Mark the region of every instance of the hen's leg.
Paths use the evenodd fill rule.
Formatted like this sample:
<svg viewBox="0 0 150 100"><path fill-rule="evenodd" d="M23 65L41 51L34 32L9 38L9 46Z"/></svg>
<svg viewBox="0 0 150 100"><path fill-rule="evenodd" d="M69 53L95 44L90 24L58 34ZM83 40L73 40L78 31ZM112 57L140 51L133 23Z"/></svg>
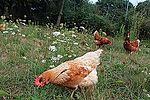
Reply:
<svg viewBox="0 0 150 100"><path fill-rule="evenodd" d="M73 98L74 95L74 92L78 89L78 85L73 91L71 94L71 100L74 100L74 96Z"/></svg>

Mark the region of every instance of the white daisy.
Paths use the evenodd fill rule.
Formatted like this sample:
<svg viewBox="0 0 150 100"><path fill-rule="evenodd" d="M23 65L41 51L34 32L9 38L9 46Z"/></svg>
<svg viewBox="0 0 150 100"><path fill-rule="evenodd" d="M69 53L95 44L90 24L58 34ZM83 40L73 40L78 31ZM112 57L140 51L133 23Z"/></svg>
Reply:
<svg viewBox="0 0 150 100"><path fill-rule="evenodd" d="M53 51L53 52L57 50L55 46L51 46L51 44L48 49L51 51Z"/></svg>
<svg viewBox="0 0 150 100"><path fill-rule="evenodd" d="M146 96L150 98L150 94L146 94L148 95Z"/></svg>
<svg viewBox="0 0 150 100"><path fill-rule="evenodd" d="M12 35L15 35L15 32L12 32Z"/></svg>
<svg viewBox="0 0 150 100"><path fill-rule="evenodd" d="M21 57L26 60L27 58L24 56L25 57Z"/></svg>
<svg viewBox="0 0 150 100"><path fill-rule="evenodd" d="M9 32L7 31L3 31L4 34Z"/></svg>
<svg viewBox="0 0 150 100"><path fill-rule="evenodd" d="M52 68L56 67L53 65L48 66L51 68Z"/></svg>
<svg viewBox="0 0 150 100"><path fill-rule="evenodd" d="M23 35L22 33L22 37L25 37L24 33Z"/></svg>
<svg viewBox="0 0 150 100"><path fill-rule="evenodd" d="M76 42L72 44L77 45L79 44Z"/></svg>
<svg viewBox="0 0 150 100"><path fill-rule="evenodd" d="M46 60L42 60L42 63L46 63Z"/></svg>
<svg viewBox="0 0 150 100"><path fill-rule="evenodd" d="M76 35L72 34L72 37L76 37Z"/></svg>
<svg viewBox="0 0 150 100"><path fill-rule="evenodd" d="M53 32L52 34L55 36L57 36L61 34L60 32Z"/></svg>
<svg viewBox="0 0 150 100"><path fill-rule="evenodd" d="M64 57L61 55L57 55L57 58L61 58L60 59Z"/></svg>

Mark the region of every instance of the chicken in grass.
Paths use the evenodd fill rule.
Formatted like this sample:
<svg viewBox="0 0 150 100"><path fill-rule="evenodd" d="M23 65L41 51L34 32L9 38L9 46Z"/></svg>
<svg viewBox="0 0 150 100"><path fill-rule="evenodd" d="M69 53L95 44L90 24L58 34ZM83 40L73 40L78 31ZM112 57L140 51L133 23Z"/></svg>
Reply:
<svg viewBox="0 0 150 100"><path fill-rule="evenodd" d="M131 53L137 51L138 51L139 47L140 40L138 39L131 41L130 38L130 33L127 33L127 35L123 44L124 47L126 51L127 51Z"/></svg>
<svg viewBox="0 0 150 100"><path fill-rule="evenodd" d="M100 35L98 31L96 31L92 34L94 34L94 41L96 45L100 47L101 46L107 44L112 45L112 42L106 37Z"/></svg>
<svg viewBox="0 0 150 100"><path fill-rule="evenodd" d="M0 24L0 31L4 31L6 28L6 24Z"/></svg>
<svg viewBox="0 0 150 100"><path fill-rule="evenodd" d="M77 58L73 60L67 61L52 69L48 70L44 72L40 75L34 80L34 84L37 86L42 87L49 83L55 84L61 86L67 87L69 88L86 87L94 85L98 80L96 69L97 65L101 64L100 63L100 56L103 50L102 49L98 49L98 50L93 52L89 52L80 57Z"/></svg>

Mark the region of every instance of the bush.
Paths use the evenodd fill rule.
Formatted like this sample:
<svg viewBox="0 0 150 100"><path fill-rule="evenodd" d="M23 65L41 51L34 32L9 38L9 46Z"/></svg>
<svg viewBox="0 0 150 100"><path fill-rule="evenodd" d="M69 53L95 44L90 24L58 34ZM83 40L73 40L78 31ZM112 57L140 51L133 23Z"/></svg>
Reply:
<svg viewBox="0 0 150 100"><path fill-rule="evenodd" d="M93 30L97 30L101 29L106 32L109 33L113 31L114 29L114 25L105 18L101 16L99 16L95 14L91 14L87 19L88 28Z"/></svg>
<svg viewBox="0 0 150 100"><path fill-rule="evenodd" d="M143 21L142 25L140 27L140 35L139 33L140 38L145 39L150 39L150 18L148 19Z"/></svg>

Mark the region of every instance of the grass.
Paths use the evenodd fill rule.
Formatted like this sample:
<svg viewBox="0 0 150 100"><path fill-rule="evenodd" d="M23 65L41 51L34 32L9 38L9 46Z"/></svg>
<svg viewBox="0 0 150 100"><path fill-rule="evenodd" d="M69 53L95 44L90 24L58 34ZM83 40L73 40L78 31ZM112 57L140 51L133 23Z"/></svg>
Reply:
<svg viewBox="0 0 150 100"><path fill-rule="evenodd" d="M50 28L38 26L31 26L33 25L25 26L8 23L6 31L0 32L0 90L6 91L10 96L6 96L0 97L0 99L9 100L70 100L71 90L67 88L60 87L50 84L42 88L35 87L33 84L33 81L36 75L38 75L44 71L48 69L58 65L67 60L70 60L80 56L86 53L86 52L96 50L97 48L93 42L93 37L91 33L79 33L75 31L69 31L65 28L61 29ZM150 89L150 60L150 41L142 41L140 45L141 50L131 55L127 54L122 46L123 41L121 37L115 37L113 38L109 37L113 42L113 46L105 46L101 59L102 64L97 68L98 72L99 81L94 88L80 90L76 91L75 96L77 100L139 100L146 100L150 99L149 95ZM58 30L61 34L57 36L55 36L51 33ZM49 50L51 46L55 46L57 50Z"/></svg>

